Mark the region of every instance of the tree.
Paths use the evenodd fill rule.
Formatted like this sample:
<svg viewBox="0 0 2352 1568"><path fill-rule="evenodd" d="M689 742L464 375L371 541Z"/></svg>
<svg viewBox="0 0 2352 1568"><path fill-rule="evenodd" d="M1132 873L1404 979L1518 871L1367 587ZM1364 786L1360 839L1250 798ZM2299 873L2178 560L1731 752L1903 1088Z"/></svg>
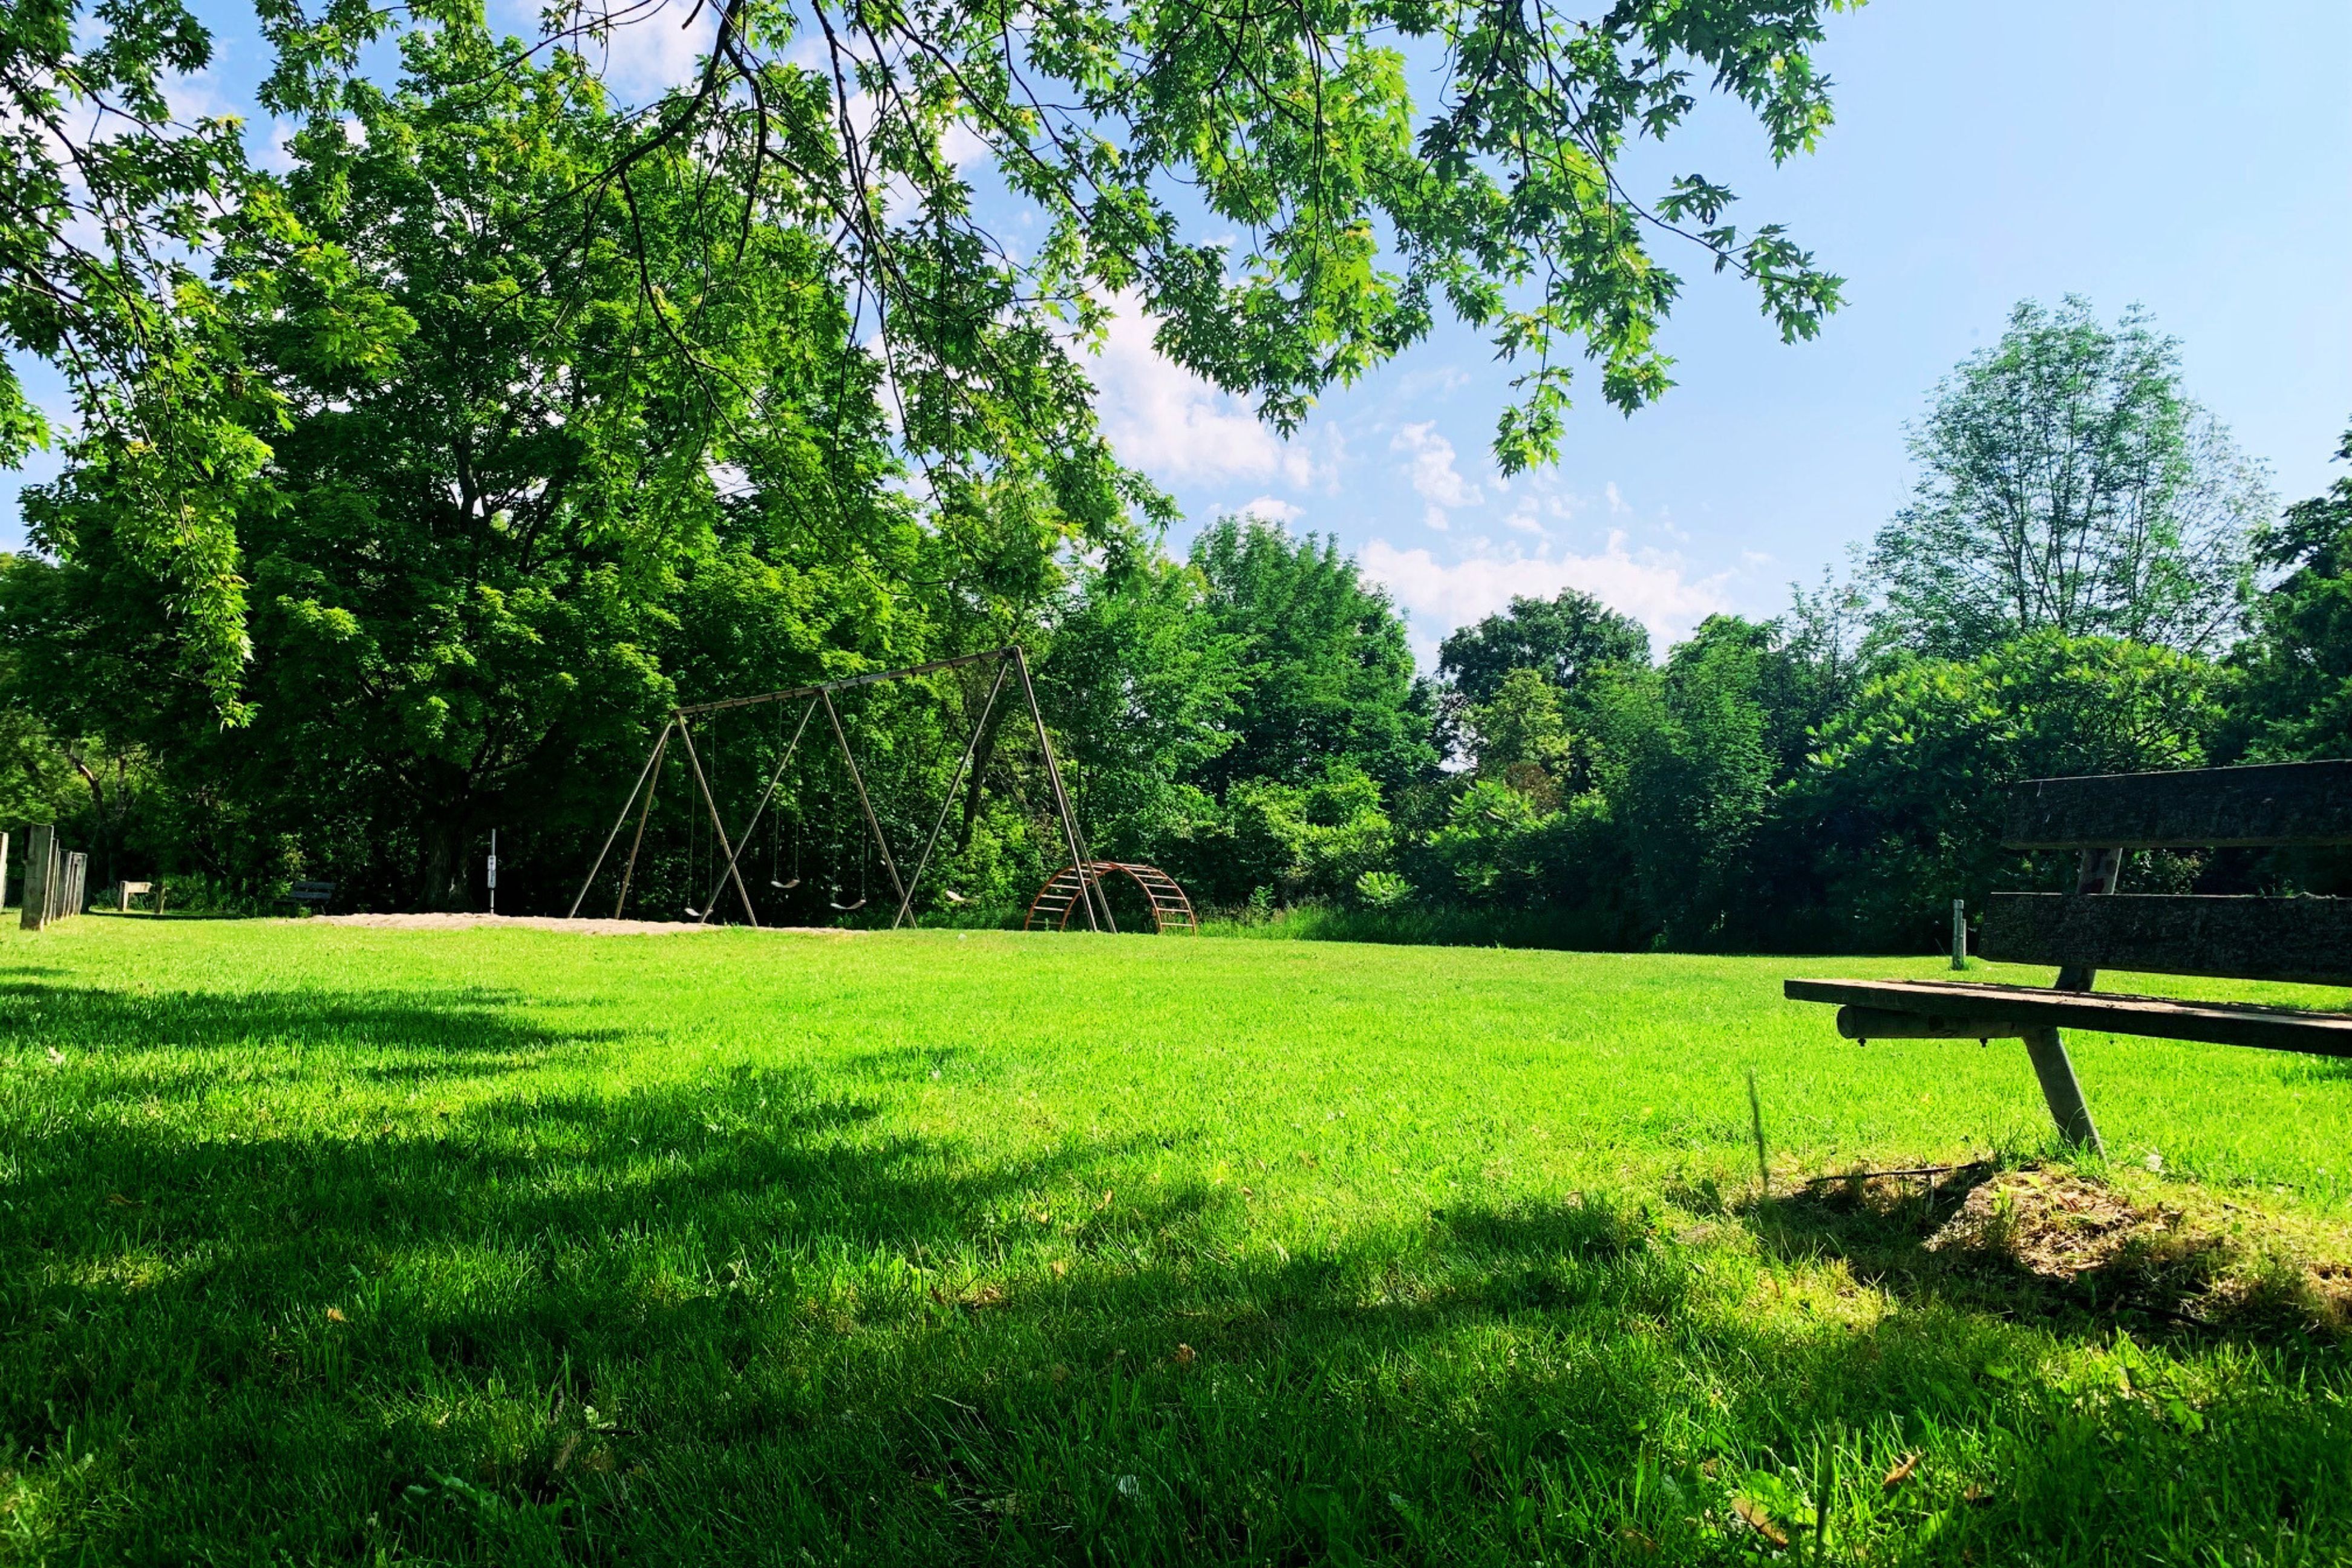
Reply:
<svg viewBox="0 0 2352 1568"><path fill-rule="evenodd" d="M232 718L247 647L234 524L236 494L268 455L253 430L235 358L220 330L223 302L203 281L198 268L249 178L236 123L229 119L177 120L165 94L172 76L199 73L211 63L211 37L180 0L106 0L86 11L74 0L26 0L0 14L0 465L12 467L58 434L20 382L15 361L26 356L49 363L68 379L82 449L107 454L121 488L139 491L140 505L125 510L121 544L151 570L172 618L176 660Z"/></svg>
<svg viewBox="0 0 2352 1568"><path fill-rule="evenodd" d="M664 290L657 230L638 202L656 165L687 155L709 176L670 199L705 232L766 225L822 234L829 284L885 363L897 442L951 538L1004 492L1039 492L1099 536L1128 509L1168 520L1167 500L1117 464L1097 428L1078 351L1128 301L1156 320L1160 348L1292 429L1329 384L1354 380L1427 334L1443 311L1484 330L1520 370L1495 445L1507 472L1556 454L1577 356L1598 362L1602 396L1628 411L1665 391L1671 362L1654 341L1681 282L1651 249L1662 235L1748 280L1788 341L1812 336L1841 287L1776 225L1736 226L1730 189L1692 174L1643 200L1621 168L1628 138L1669 137L1697 107L1695 74L1759 119L1776 162L1811 149L1831 121L1827 81L1811 65L1832 0L1673 0L1589 16L1496 11L1475 0L1265 12L1068 0L1020 11L956 0L898 8L725 0L690 13L709 46L695 80L622 116L574 195L628 212L609 243L635 256L639 313L657 321L711 399L725 400L725 354L704 353L711 317ZM254 193L234 121L174 122L164 84L210 62L212 38L183 2L37 0L0 21L1 181L0 343L57 363L76 380L79 440L105 449L114 488L147 496L121 514L118 545L142 558L168 607L174 656L235 724L247 644L236 524L271 451L267 379L246 376L200 259L229 216L294 220ZM392 7L256 0L277 60L260 97L271 114L326 125L361 121L374 88L362 70L389 30L479 31L482 0ZM526 78L545 58L605 50L643 5L551 7L541 37L486 59L487 77ZM982 216L969 146L984 149L996 183L1046 218L1042 242L1003 243ZM47 439L44 418L0 370L0 456Z"/></svg>
<svg viewBox="0 0 2352 1568"><path fill-rule="evenodd" d="M1303 787L1342 761L1392 790L1435 765L1425 700L1416 689L1404 625L1383 590L1362 581L1356 563L1329 540L1294 539L1276 523L1227 517L1201 531L1190 557L1209 585L1203 609L1217 635L1231 641L1242 670L1232 715L1224 722L1230 744L1201 768L1199 779L1221 796L1235 781L1258 777Z"/></svg>
<svg viewBox="0 0 2352 1568"><path fill-rule="evenodd" d="M1040 700L1068 751L1066 766L1095 854L1114 858L1160 860L1171 837L1213 817L1216 804L1193 782L1236 738L1228 726L1244 678L1234 636L1220 631L1203 606L1210 588L1199 569L1145 551L1124 551L1104 566L1082 572L1053 631L1050 650L1037 671Z"/></svg>
<svg viewBox="0 0 2352 1568"><path fill-rule="evenodd" d="M1353 890L1363 874L1386 868L1393 847L1391 823L1382 807L1381 784L1347 760L1335 760L1317 777L1298 786L1266 778L1242 779L1229 791L1219 820L1185 850L1186 868L1196 884L1220 899L1237 901L1264 888L1287 903L1308 899L1336 900Z"/></svg>
<svg viewBox="0 0 2352 1568"><path fill-rule="evenodd" d="M26 647L20 639L0 639L0 831L15 832L16 853L21 854L22 827L28 823L55 822L72 814L83 801L66 751L24 701L27 688L22 669ZM0 552L0 602L4 602L29 564L22 556ZM6 902L5 888L0 888L0 905Z"/></svg>
<svg viewBox="0 0 2352 1568"><path fill-rule="evenodd" d="M2256 552L2260 564L2284 575L2255 602L2253 636L2236 651L2247 681L2233 719L2231 752L2259 760L2297 760L2352 756L2352 476L2338 478L2325 494L2298 503L2257 534ZM2348 429L2336 457L2352 463L2352 429Z"/></svg>
<svg viewBox="0 0 2352 1568"><path fill-rule="evenodd" d="M1458 706L1490 702L1512 670L1536 669L1562 692L1573 692L1586 675L1600 666L1614 663L1646 663L1651 656L1647 632L1639 623L1603 605L1597 598L1573 588L1563 588L1551 601L1515 595L1507 610L1452 632L1440 645L1438 672Z"/></svg>
<svg viewBox="0 0 2352 1568"><path fill-rule="evenodd" d="M1869 563L1885 598L1878 626L1889 640L1941 658L1971 658L2004 638L2047 629L2067 637L2110 636L2203 654L2217 651L2234 631L2251 530L2271 509L2263 474L2180 389L2178 342L2155 332L2143 311L2128 310L2112 329L2099 321L2087 302L2071 295L2054 313L2032 301L2019 303L1999 344L1970 356L1937 390L1934 405L1909 440L1922 470L1912 503L1877 535Z"/></svg>
<svg viewBox="0 0 2352 1568"><path fill-rule="evenodd" d="M1517 782L1538 778L1555 787L1578 771L1577 741L1560 689L1537 668L1510 670L1490 699L1466 710L1465 732L1480 774Z"/></svg>
<svg viewBox="0 0 2352 1568"><path fill-rule="evenodd" d="M1599 666L1613 663L1647 663L1651 653L1647 632L1637 621L1607 608L1597 598L1573 588L1563 588L1551 601L1515 595L1506 613L1488 616L1449 635L1440 645L1439 675L1467 703L1490 701L1512 670L1532 668L1562 692L1573 692L1581 679Z"/></svg>
<svg viewBox="0 0 2352 1568"><path fill-rule="evenodd" d="M1773 803L1776 772L1774 676L1783 671L1772 629L1720 616L1707 620L1691 640L1673 649L1663 670L1619 669L1598 699L1603 730L1602 785L1620 829L1627 837L1643 902L1668 944L1685 948L1717 946L1755 925L1745 919L1759 892L1753 847Z"/></svg>
<svg viewBox="0 0 2352 1568"><path fill-rule="evenodd" d="M295 137L295 171L249 198L220 263L238 358L268 395L271 461L241 495L236 526L253 583L252 723L225 737L207 693L170 677L169 593L148 561L130 545L142 500L106 447L86 450L61 481L27 501L35 540L57 563L44 573L13 572L9 607L33 679L62 732L100 731L170 759L188 789L226 795L258 861L215 868L261 878L282 834L372 897L445 906L461 897L467 847L478 830L603 813L609 782L640 749L650 721L678 697L893 662L926 648L931 617L904 581L950 578L952 525L926 536L883 483L892 473L872 362L855 351L827 254L813 237L711 208L702 188L721 181L686 147L639 159L626 195L596 188L621 132L576 58L523 68L478 25L409 35L400 85L349 96L360 135L321 121Z"/></svg>

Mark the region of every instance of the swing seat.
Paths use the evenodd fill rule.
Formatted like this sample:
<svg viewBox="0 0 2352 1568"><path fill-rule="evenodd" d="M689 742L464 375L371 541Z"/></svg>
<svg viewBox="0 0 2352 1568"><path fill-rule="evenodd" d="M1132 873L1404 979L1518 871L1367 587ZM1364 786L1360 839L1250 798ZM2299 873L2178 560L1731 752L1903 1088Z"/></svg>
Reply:
<svg viewBox="0 0 2352 1568"><path fill-rule="evenodd" d="M796 877L791 879L781 881L771 879L768 886L780 890L790 890L800 886L801 879Z"/></svg>
<svg viewBox="0 0 2352 1568"><path fill-rule="evenodd" d="M951 904L961 905L968 901L965 896L952 889L941 888L942 896Z"/></svg>

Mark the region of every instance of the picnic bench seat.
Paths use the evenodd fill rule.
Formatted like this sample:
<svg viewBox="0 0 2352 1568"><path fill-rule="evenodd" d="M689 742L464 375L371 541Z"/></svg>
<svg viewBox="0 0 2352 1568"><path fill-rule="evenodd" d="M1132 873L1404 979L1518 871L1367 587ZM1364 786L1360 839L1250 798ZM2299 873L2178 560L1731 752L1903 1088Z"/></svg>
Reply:
<svg viewBox="0 0 2352 1568"><path fill-rule="evenodd" d="M2193 895L2118 895L2115 890L2126 854L2135 849L2352 845L2352 762L2323 762L2029 781L2011 791L2003 845L2016 850L2077 850L2081 857L2073 893L1994 893L1989 900L1979 952L1993 961L2057 965L2052 989L1972 982L1790 978L1783 988L1790 999L1837 1005L1839 1032L1845 1038L2018 1038L2022 1040L2061 1135L2074 1145L2104 1151L2059 1030L2068 1028L2352 1058L2352 1013L2092 993L2099 969L2352 986L2352 899Z"/></svg>
<svg viewBox="0 0 2352 1568"><path fill-rule="evenodd" d="M331 902L337 886L336 882L310 880L291 882L287 891L278 901L299 910L307 906L324 910Z"/></svg>

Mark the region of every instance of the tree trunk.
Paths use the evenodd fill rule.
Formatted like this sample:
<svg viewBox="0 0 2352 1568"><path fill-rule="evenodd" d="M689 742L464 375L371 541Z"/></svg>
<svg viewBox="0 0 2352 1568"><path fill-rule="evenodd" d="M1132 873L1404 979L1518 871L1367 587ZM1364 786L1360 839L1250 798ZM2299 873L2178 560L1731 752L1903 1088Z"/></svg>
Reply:
<svg viewBox="0 0 2352 1568"><path fill-rule="evenodd" d="M92 801L92 823L97 841L92 847L100 862L101 885L119 879L116 866L116 833L110 818L108 795L101 778L79 753L68 748L65 752L68 762L85 782Z"/></svg>
<svg viewBox="0 0 2352 1568"><path fill-rule="evenodd" d="M1000 690L997 701L989 712L976 747L966 786L958 844L958 854L969 851L982 804L982 779L992 755L1006 710L1011 705L1005 693Z"/></svg>
<svg viewBox="0 0 2352 1568"><path fill-rule="evenodd" d="M462 911L468 907L468 885L466 850L468 835L464 813L455 812L425 824L422 831L424 863L421 905L430 911Z"/></svg>

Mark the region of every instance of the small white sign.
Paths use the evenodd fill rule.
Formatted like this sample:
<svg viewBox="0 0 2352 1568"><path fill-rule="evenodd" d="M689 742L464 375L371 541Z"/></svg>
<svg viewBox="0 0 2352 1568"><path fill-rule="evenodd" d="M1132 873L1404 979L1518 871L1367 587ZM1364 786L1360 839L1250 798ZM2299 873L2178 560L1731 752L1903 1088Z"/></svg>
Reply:
<svg viewBox="0 0 2352 1568"><path fill-rule="evenodd" d="M494 855L488 858L488 884L491 889L497 886L499 861L497 857Z"/></svg>

